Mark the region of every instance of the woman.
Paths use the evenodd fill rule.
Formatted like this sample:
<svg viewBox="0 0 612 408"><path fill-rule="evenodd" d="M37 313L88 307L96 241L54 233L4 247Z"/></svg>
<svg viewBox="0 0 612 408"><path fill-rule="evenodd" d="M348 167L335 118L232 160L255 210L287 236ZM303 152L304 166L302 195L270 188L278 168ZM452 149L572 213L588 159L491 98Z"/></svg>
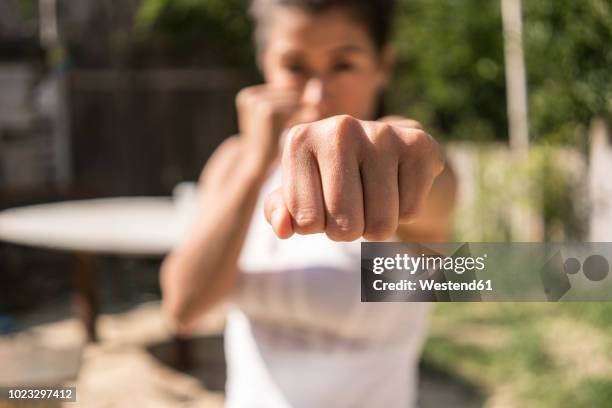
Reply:
<svg viewBox="0 0 612 408"><path fill-rule="evenodd" d="M165 308L178 331L187 333L192 322L222 300L229 299L232 306L227 319L225 342L228 371L225 400L228 407L407 407L416 403L416 368L425 331L428 304L360 303L360 240L395 239L426 242L447 240L455 188L454 177L444 167L438 144L414 121L397 117L380 118L380 99L390 79L394 52L388 40L393 1L341 0L255 0L252 5L259 65L266 83L244 89L236 96L240 134L225 141L206 164L201 177L202 200L199 213L188 239L173 251L163 264L161 278Z"/></svg>

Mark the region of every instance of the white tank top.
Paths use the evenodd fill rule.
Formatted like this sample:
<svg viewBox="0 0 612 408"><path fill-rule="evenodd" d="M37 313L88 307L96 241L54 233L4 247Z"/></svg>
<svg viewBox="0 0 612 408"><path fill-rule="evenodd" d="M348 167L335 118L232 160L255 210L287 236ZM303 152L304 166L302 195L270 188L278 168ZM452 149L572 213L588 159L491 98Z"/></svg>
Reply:
<svg viewBox="0 0 612 408"><path fill-rule="evenodd" d="M263 215L263 201L267 193L280 186L281 173L278 167L262 189L239 262L241 272L228 315L225 336L225 348L227 363L226 408L300 408L411 407L416 403L417 366L424 337L429 304L424 303L360 303L360 241L337 243L320 234L304 236L296 235L286 240L279 240Z"/></svg>

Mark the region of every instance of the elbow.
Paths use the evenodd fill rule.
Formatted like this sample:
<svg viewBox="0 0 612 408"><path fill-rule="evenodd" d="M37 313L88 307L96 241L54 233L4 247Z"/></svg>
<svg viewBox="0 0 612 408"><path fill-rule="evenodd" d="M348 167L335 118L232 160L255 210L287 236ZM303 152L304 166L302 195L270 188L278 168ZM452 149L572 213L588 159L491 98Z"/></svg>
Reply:
<svg viewBox="0 0 612 408"><path fill-rule="evenodd" d="M162 295L162 311L172 330L177 333L184 332L193 325L194 319L191 309L189 297L182 288L180 283L179 269L176 260L170 254L162 264L160 275L160 283Z"/></svg>
<svg viewBox="0 0 612 408"><path fill-rule="evenodd" d="M195 320L191 315L188 309L177 302L169 302L163 301L163 307L165 316L170 328L171 332L178 335L186 335L190 333L194 324Z"/></svg>
<svg viewBox="0 0 612 408"><path fill-rule="evenodd" d="M206 278L209 274L205 271L201 271L182 254L176 253L168 256L162 264L160 272L160 283L162 295L162 306L163 312L173 331L179 334L185 334L189 333L198 319L204 315L228 295L233 290L236 280L237 269L218 269L224 272L214 279Z"/></svg>
<svg viewBox="0 0 612 408"><path fill-rule="evenodd" d="M178 297L167 297L164 295L162 306L163 312L168 323L171 329L174 333L183 333L189 331L189 328L193 326L194 320L189 310L187 303Z"/></svg>

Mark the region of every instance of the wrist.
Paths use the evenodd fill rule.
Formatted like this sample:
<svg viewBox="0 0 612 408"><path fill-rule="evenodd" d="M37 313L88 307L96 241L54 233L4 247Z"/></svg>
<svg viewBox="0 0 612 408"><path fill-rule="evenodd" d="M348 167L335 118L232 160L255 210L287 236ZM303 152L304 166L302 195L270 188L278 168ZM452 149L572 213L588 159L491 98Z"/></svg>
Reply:
<svg viewBox="0 0 612 408"><path fill-rule="evenodd" d="M270 172L277 162L277 154L270 152L262 152L254 150L245 149L238 165L241 176L247 179L252 183L261 183L266 179Z"/></svg>

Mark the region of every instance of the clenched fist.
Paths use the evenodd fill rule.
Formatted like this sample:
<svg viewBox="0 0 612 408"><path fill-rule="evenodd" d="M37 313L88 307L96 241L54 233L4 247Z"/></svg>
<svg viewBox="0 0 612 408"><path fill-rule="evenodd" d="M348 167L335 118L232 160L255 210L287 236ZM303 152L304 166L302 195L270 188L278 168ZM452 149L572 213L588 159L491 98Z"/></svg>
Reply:
<svg viewBox="0 0 612 408"><path fill-rule="evenodd" d="M417 122L396 117L391 117L376 121L362 121L347 115L339 115L315 122L293 126L287 135L282 154L282 187L269 195L265 203L265 214L279 238L288 238L294 233L303 234L326 233L329 238L336 241L350 241L363 237L369 240L385 240L393 234L400 223L407 223L414 219L422 207L434 180L444 169L444 161L440 148L434 139L425 132Z"/></svg>
<svg viewBox="0 0 612 408"><path fill-rule="evenodd" d="M244 144L247 151L261 157L264 163L271 163L277 155L279 140L284 129L296 123L309 122L313 120L313 114L301 106L299 96L295 91L288 89L278 89L265 84L248 87L241 90L236 97L236 105L240 132Z"/></svg>

